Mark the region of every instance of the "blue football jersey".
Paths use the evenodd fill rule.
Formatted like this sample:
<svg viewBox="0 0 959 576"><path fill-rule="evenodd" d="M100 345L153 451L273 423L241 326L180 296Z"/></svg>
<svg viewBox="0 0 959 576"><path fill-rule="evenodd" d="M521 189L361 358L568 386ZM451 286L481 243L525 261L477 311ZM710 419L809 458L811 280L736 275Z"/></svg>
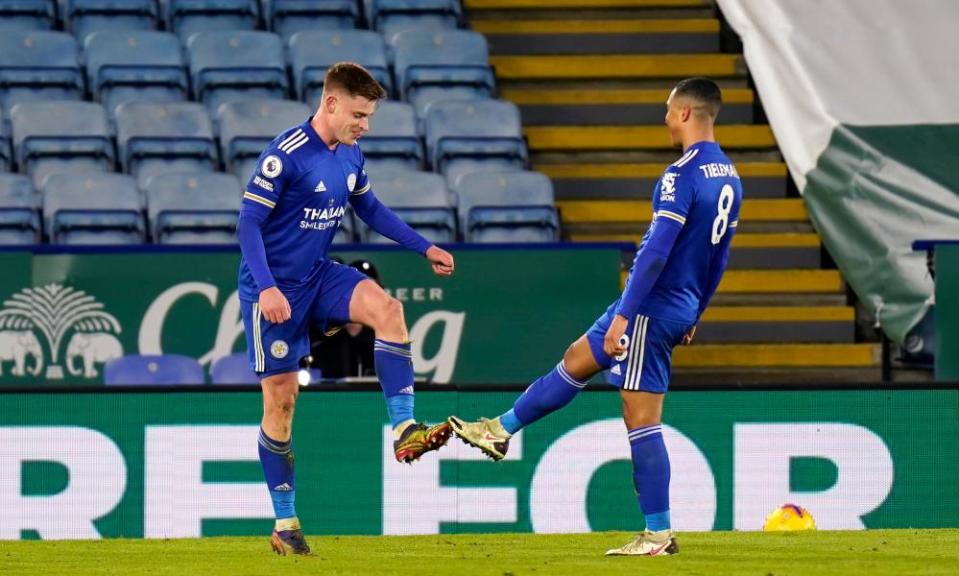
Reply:
<svg viewBox="0 0 959 576"><path fill-rule="evenodd" d="M266 207L270 209L261 229L267 263L278 287L285 292L294 290L306 280L317 265L324 261L345 212L350 196L363 194L370 190L370 184L364 169L364 158L358 145L339 144L331 151L307 121L280 134L260 155L256 169L246 186L241 211ZM256 301L259 291L244 256L241 260L239 275L240 298Z"/></svg>
<svg viewBox="0 0 959 576"><path fill-rule="evenodd" d="M653 218L646 238L660 220L667 218L682 224L682 229L678 235L664 267L648 296L640 304L639 313L650 317L686 323L697 322L711 286L723 273L732 237L737 226L742 199L742 184L735 167L716 142L699 142L689 147L681 158L667 168L654 189L652 202Z"/></svg>

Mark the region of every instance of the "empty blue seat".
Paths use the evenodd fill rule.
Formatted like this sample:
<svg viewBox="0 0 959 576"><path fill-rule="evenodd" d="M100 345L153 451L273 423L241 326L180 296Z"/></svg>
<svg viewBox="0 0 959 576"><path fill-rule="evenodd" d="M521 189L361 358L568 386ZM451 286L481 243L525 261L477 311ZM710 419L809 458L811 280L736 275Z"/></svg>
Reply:
<svg viewBox="0 0 959 576"><path fill-rule="evenodd" d="M6 31L51 30L56 22L56 0L0 0L0 30Z"/></svg>
<svg viewBox="0 0 959 576"><path fill-rule="evenodd" d="M273 0L269 2L268 13L269 29L286 39L290 39L296 32L319 30L342 30L355 28L360 18L360 12L357 0Z"/></svg>
<svg viewBox="0 0 959 576"><path fill-rule="evenodd" d="M177 36L164 32L140 31L100 32L91 34L85 41L84 50L86 65L87 84L93 97L103 103L108 113L112 115L118 105L128 101L147 102L176 102L186 100L188 96L189 80Z"/></svg>
<svg viewBox="0 0 959 576"><path fill-rule="evenodd" d="M559 219L556 211L552 184L548 177L540 173L527 171L493 172L484 171L466 174L459 177L453 187L457 199L461 228L465 240L471 242L548 242L557 241L559 237Z"/></svg>
<svg viewBox="0 0 959 576"><path fill-rule="evenodd" d="M242 384L259 384L259 377L251 370L249 358L247 353L235 353L220 358L214 361L211 368L211 378L213 384L235 385Z"/></svg>
<svg viewBox="0 0 959 576"><path fill-rule="evenodd" d="M77 44L72 36L61 32L43 31L30 32L8 31L0 36L0 97L4 107L8 109L18 102L34 102L38 100L76 100L82 98L84 84L79 64Z"/></svg>
<svg viewBox="0 0 959 576"><path fill-rule="evenodd" d="M206 110L202 105L190 102L169 103L163 104L129 102L120 106L116 112L117 140L120 162L123 170L137 178L142 189L153 175L182 172L206 172L215 170L218 162L217 146L214 138L213 127Z"/></svg>
<svg viewBox="0 0 959 576"><path fill-rule="evenodd" d="M259 0L167 0L167 29L176 33L184 40L188 40L193 34L214 31L236 31L256 29L260 18L260 7Z"/></svg>
<svg viewBox="0 0 959 576"><path fill-rule="evenodd" d="M373 77L390 92L393 85L388 64L385 44L381 36L374 32L359 30L342 30L338 31L308 31L296 33L289 41L289 49L291 68L294 79L294 87L297 98L312 106L318 105L327 69L333 64L344 61L356 62L368 69Z"/></svg>
<svg viewBox="0 0 959 576"><path fill-rule="evenodd" d="M51 174L61 172L75 173L112 170L115 155L105 112L99 104L87 102L65 102L52 102L21 103L14 106L11 112L15 157L19 166L19 171L32 174L36 188L42 188L44 178Z"/></svg>
<svg viewBox="0 0 959 576"><path fill-rule="evenodd" d="M168 386L187 385L200 385L205 384L205 376L203 368L196 359L186 356L171 354L161 355L129 355L114 359L106 363L104 367L104 382L108 385L164 385Z"/></svg>
<svg viewBox="0 0 959 576"><path fill-rule="evenodd" d="M40 202L40 196L36 194L29 178L24 175L0 173L0 246L38 244L41 238L41 228L39 212Z"/></svg>
<svg viewBox="0 0 959 576"><path fill-rule="evenodd" d="M394 69L398 91L404 100L410 101L419 111L418 99L428 97L431 93L452 94L467 94L474 98L489 97L495 92L495 81L489 63L487 43L483 35L472 31L454 30L427 32L416 30L408 30L397 34L391 39L394 56Z"/></svg>
<svg viewBox="0 0 959 576"><path fill-rule="evenodd" d="M384 170L371 173L373 188L378 199L387 206L408 224L427 239L435 243L452 242L456 240L456 220L450 201L450 197L443 177L434 173L405 170ZM373 243L386 243L393 242L370 229L366 228L365 241Z"/></svg>
<svg viewBox="0 0 959 576"><path fill-rule="evenodd" d="M484 100L438 102L432 106L426 120L426 139L427 153L433 168L447 176L447 183L453 183L457 175L475 170L495 170L522 169L526 166L528 154L522 135L520 115L516 106L509 102L488 99Z"/></svg>
<svg viewBox="0 0 959 576"><path fill-rule="evenodd" d="M309 117L311 109L301 102L263 99L238 101L225 104L218 110L217 121L219 132L221 156L228 171L234 174L245 185L255 170L256 160L269 143L285 130L301 123Z"/></svg>
<svg viewBox="0 0 959 576"><path fill-rule="evenodd" d="M267 98L286 99L288 91L288 84L283 45L279 36L268 32L246 31L220 31L216 32L198 32L191 37L187 44L195 99L206 103L211 112L216 113L220 104L234 100L254 98Z"/></svg>
<svg viewBox="0 0 959 576"><path fill-rule="evenodd" d="M111 173L77 174L54 174L48 178L43 189L43 210L46 233L51 243L72 245L89 244L139 244L145 241L145 226L143 217L141 196L133 179L126 175Z"/></svg>
<svg viewBox="0 0 959 576"><path fill-rule="evenodd" d="M157 0L65 0L64 9L65 28L71 30L76 38L82 43L87 36L98 31L109 31L114 32L138 30L151 30L158 27L159 15Z"/></svg>
<svg viewBox="0 0 959 576"><path fill-rule="evenodd" d="M147 207L153 241L160 244L236 244L236 228L242 193L240 182L232 174L212 173L158 175L151 179L146 189Z"/></svg>
<svg viewBox="0 0 959 576"><path fill-rule="evenodd" d="M364 0L367 16L371 26L378 31L389 41L396 33L409 29L415 29L423 31L431 31L457 28L462 18L462 11L458 0Z"/></svg>
<svg viewBox="0 0 959 576"><path fill-rule="evenodd" d="M412 106L404 102L392 101L382 101L370 121L370 131L361 138L361 146L369 168L383 169L388 168L403 168L415 170L422 167L424 159L423 145L417 130L417 123Z"/></svg>

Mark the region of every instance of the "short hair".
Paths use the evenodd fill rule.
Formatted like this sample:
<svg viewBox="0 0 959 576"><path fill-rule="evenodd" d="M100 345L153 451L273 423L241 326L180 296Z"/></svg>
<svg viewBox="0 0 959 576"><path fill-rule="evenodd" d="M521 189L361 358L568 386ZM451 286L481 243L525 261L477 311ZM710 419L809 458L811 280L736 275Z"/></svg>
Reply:
<svg viewBox="0 0 959 576"><path fill-rule="evenodd" d="M351 97L360 96L368 100L375 101L384 99L387 95L386 91L378 81L374 79L367 69L360 65L352 62L340 62L333 65L327 70L324 81L324 90L334 90L338 89L346 91Z"/></svg>
<svg viewBox="0 0 959 576"><path fill-rule="evenodd" d="M711 80L701 77L695 77L682 80L675 87L675 96L680 96L690 98L703 107L705 111L711 118L715 119L719 113L722 103L721 91L717 84Z"/></svg>

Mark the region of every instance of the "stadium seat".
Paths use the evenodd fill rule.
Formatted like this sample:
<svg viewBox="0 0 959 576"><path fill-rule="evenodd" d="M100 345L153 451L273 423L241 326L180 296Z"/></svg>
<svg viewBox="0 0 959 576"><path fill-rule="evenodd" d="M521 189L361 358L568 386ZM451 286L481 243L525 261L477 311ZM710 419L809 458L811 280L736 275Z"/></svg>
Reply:
<svg viewBox="0 0 959 576"><path fill-rule="evenodd" d="M410 29L425 31L432 31L457 28L462 18L462 12L459 0L364 0L367 17L371 27L377 30L388 40L396 33Z"/></svg>
<svg viewBox="0 0 959 576"><path fill-rule="evenodd" d="M388 64L385 44L381 36L374 32L359 30L341 30L339 31L308 31L296 33L289 41L290 62L294 80L294 88L297 98L312 106L317 106L322 91L326 70L333 64L344 61L356 62L367 68L370 72L389 92L393 85Z"/></svg>
<svg viewBox="0 0 959 576"><path fill-rule="evenodd" d="M187 102L161 104L129 102L120 106L116 112L117 142L120 161L123 171L137 177L141 190L153 175L183 172L208 172L217 169L218 155L212 124L205 108L197 103Z"/></svg>
<svg viewBox="0 0 959 576"><path fill-rule="evenodd" d="M559 239L559 218L555 207L552 182L542 173L526 171L496 172L485 171L465 174L458 178L453 188L458 201L461 229L467 242L553 242Z"/></svg>
<svg viewBox="0 0 959 576"><path fill-rule="evenodd" d="M426 120L426 138L427 154L433 169L446 175L448 183L453 184L457 175L477 170L497 170L522 169L526 166L528 154L522 135L519 111L513 103L487 99L483 100L439 102L432 106Z"/></svg>
<svg viewBox="0 0 959 576"><path fill-rule="evenodd" d="M417 170L423 166L424 160L423 144L417 131L417 124L413 107L406 103L395 101L382 101L370 121L370 131L361 138L361 146L369 169L384 169L388 168Z"/></svg>
<svg viewBox="0 0 959 576"><path fill-rule="evenodd" d="M0 108L0 172L4 172L9 171L13 161L11 150L9 137L8 122L2 108Z"/></svg>
<svg viewBox="0 0 959 576"><path fill-rule="evenodd" d="M464 94L472 98L491 97L495 90L495 80L489 64L487 43L483 35L472 31L454 30L427 32L416 30L408 30L397 34L390 40L394 56L394 67L397 89L402 98L412 103L419 111L423 108L417 101L424 98L436 99L435 94L462 98Z"/></svg>
<svg viewBox="0 0 959 576"><path fill-rule="evenodd" d="M427 239L435 243L456 241L456 219L450 203L450 197L443 177L435 173L412 171L383 170L372 173L373 189L378 199ZM372 243L388 243L393 242L365 226L364 241Z"/></svg>
<svg viewBox="0 0 959 576"><path fill-rule="evenodd" d="M39 212L40 200L39 195L35 193L30 179L22 175L0 173L0 246L39 244L41 239L41 226Z"/></svg>
<svg viewBox="0 0 959 576"><path fill-rule="evenodd" d="M259 384L259 379L255 373L251 370L248 354L244 353L236 353L221 357L212 363L211 372L212 384L234 385L243 384Z"/></svg>
<svg viewBox="0 0 959 576"><path fill-rule="evenodd" d="M112 170L115 156L105 112L99 104L87 102L65 102L52 102L21 103L14 106L11 112L15 156L20 172L32 174L36 188L42 188L44 179L50 174L61 172L77 173Z"/></svg>
<svg viewBox="0 0 959 576"><path fill-rule="evenodd" d="M298 102L265 99L239 101L225 104L218 110L217 121L219 132L221 156L228 172L234 173L244 186L254 171L257 159L266 146L283 131L306 120L311 113L311 109L304 104Z"/></svg>
<svg viewBox="0 0 959 576"><path fill-rule="evenodd" d="M129 355L111 360L104 365L104 384L109 385L165 385L169 386L186 385L200 385L205 384L205 376L203 368L196 359L186 356L171 354L161 355Z"/></svg>
<svg viewBox="0 0 959 576"><path fill-rule="evenodd" d="M336 245L351 244L357 242L359 231L357 225L358 217L353 213L352 206L347 203L346 210L334 237L332 243Z"/></svg>
<svg viewBox="0 0 959 576"><path fill-rule="evenodd" d="M32 32L8 31L0 36L0 95L4 108L8 110L17 102L35 102L39 100L77 100L82 98L84 88L83 77L79 64L77 44L72 36L61 32L43 31Z"/></svg>
<svg viewBox="0 0 959 576"><path fill-rule="evenodd" d="M157 0L65 0L64 9L65 29L71 30L81 44L89 34L99 31L116 32L138 30L152 30L158 28L159 12Z"/></svg>
<svg viewBox="0 0 959 576"><path fill-rule="evenodd" d="M7 31L48 30L53 29L56 22L56 0L0 0L0 30Z"/></svg>
<svg viewBox="0 0 959 576"><path fill-rule="evenodd" d="M188 41L194 33L204 33L214 31L247 31L256 29L260 19L260 7L259 0L167 0L167 30L174 31L183 41Z"/></svg>
<svg viewBox="0 0 959 576"><path fill-rule="evenodd" d="M187 43L194 98L205 103L210 111L215 114L221 104L234 100L256 98L286 99L288 91L287 73L282 42L278 36L269 32L247 31L196 32Z"/></svg>
<svg viewBox="0 0 959 576"><path fill-rule="evenodd" d="M163 32L137 30L117 32L111 31L97 32L90 35L84 43L87 83L92 97L102 103L112 117L117 106L127 101L148 102L175 102L188 100L189 81L179 42L175 35Z"/></svg>
<svg viewBox="0 0 959 576"><path fill-rule="evenodd" d="M357 0L271 0L265 8L268 14L269 29L288 40L295 34L303 31L326 30L347 30L356 27L360 19L360 12Z"/></svg>
<svg viewBox="0 0 959 576"><path fill-rule="evenodd" d="M146 189L147 209L153 241L159 244L235 244L237 219L241 200L241 184L232 174L212 173L190 174L164 174L153 177Z"/></svg>
<svg viewBox="0 0 959 576"><path fill-rule="evenodd" d="M133 179L126 175L111 173L92 173L79 175L70 173L50 175L43 188L43 209L46 233L51 243L69 245L92 244L139 244L145 242L145 226L143 217L141 196Z"/></svg>

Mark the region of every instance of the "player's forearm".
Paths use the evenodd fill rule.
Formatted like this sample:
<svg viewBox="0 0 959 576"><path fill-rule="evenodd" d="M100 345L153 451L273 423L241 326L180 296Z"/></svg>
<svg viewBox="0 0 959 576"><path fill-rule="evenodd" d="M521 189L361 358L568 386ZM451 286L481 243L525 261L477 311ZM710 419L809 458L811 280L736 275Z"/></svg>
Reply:
<svg viewBox="0 0 959 576"><path fill-rule="evenodd" d="M704 294L700 301L697 318L697 323L717 290L727 263L728 257L728 248L722 258L720 267L717 270L713 271L713 276L710 278L707 291Z"/></svg>
<svg viewBox="0 0 959 576"><path fill-rule="evenodd" d="M385 206L370 191L358 196L351 197L351 202L357 215L375 231L405 247L424 256L432 244Z"/></svg>
<svg viewBox="0 0 959 576"><path fill-rule="evenodd" d="M619 304L615 313L629 319L636 315L641 304L649 294L656 283L667 261L669 254L682 227L679 223L664 219L656 223L643 246L638 253Z"/></svg>
<svg viewBox="0 0 959 576"><path fill-rule="evenodd" d="M262 222L250 214L241 211L237 231L241 251L260 292L277 284L268 266L265 248L260 226Z"/></svg>

